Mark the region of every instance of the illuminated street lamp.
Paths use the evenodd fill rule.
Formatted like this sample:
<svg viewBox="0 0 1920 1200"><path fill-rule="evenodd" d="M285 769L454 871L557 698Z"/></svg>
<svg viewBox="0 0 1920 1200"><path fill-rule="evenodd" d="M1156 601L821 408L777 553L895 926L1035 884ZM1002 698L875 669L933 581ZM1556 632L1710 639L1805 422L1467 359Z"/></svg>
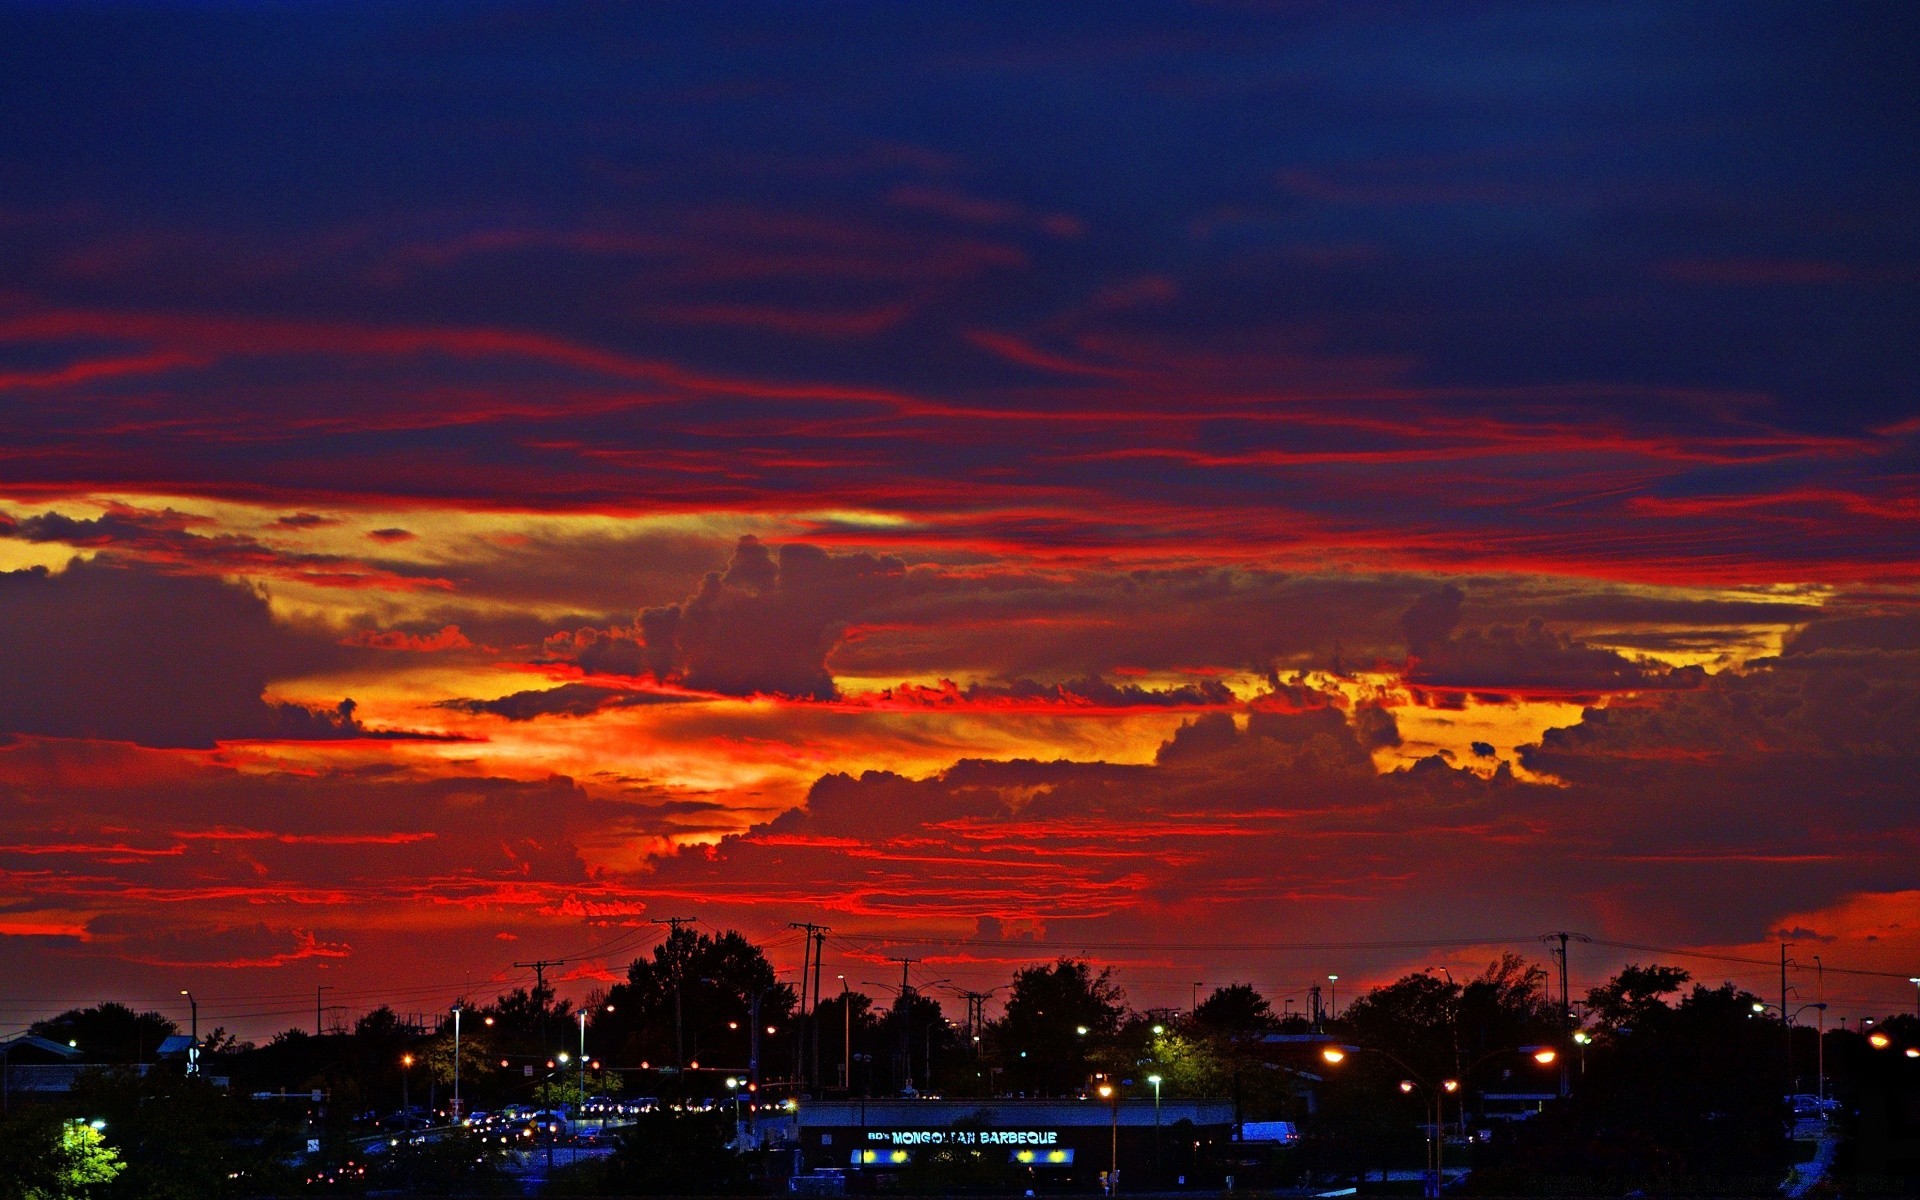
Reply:
<svg viewBox="0 0 1920 1200"><path fill-rule="evenodd" d="M454 1037L453 1041L454 1059L452 1109L453 1123L458 1124L462 1114L462 1102L460 1093L461 1041L461 1029L462 1005L457 1001L450 1007L454 1022Z"/></svg>
<svg viewBox="0 0 1920 1200"><path fill-rule="evenodd" d="M192 1076L198 1073L199 1041L197 1031L197 1001L189 989L181 989L180 994L189 1000L191 1015L191 1043L189 1050L187 1073Z"/></svg>
<svg viewBox="0 0 1920 1200"><path fill-rule="evenodd" d="M576 1117L584 1116L586 1105L585 1089L588 1060L586 1049L586 1025L587 1013L584 1006L578 1011L579 1031L579 1110ZM604 1119L601 1126L604 1128Z"/></svg>
<svg viewBox="0 0 1920 1200"><path fill-rule="evenodd" d="M1495 1050L1470 1063L1458 1078L1444 1078L1436 1085L1427 1081L1408 1064L1390 1051L1368 1046L1328 1044L1321 1049L1321 1058L1330 1065L1338 1066L1353 1054L1364 1052L1380 1054L1407 1071L1412 1078L1403 1078L1398 1085L1403 1094L1411 1095L1417 1090L1425 1090L1431 1102L1431 1122L1427 1127L1427 1164L1424 1175L1423 1195L1432 1200L1440 1196L1443 1174L1444 1144L1440 1137L1444 1098L1461 1090L1463 1081L1474 1069L1496 1057L1512 1053L1525 1054L1539 1065L1548 1066L1558 1060L1558 1052L1551 1046L1531 1045Z"/></svg>
<svg viewBox="0 0 1920 1200"><path fill-rule="evenodd" d="M1873 1032L1867 1039L1871 1046L1876 1049L1885 1049L1892 1043L1888 1035L1880 1032Z"/></svg>
<svg viewBox="0 0 1920 1200"><path fill-rule="evenodd" d="M1118 1092L1111 1082L1102 1082L1096 1089L1098 1095L1110 1104L1110 1168L1107 1179L1107 1194L1112 1197L1118 1194L1117 1138Z"/></svg>
<svg viewBox="0 0 1920 1200"><path fill-rule="evenodd" d="M403 1068L402 1078L403 1084L403 1118L410 1122L410 1070L415 1060L413 1054L403 1054L400 1061Z"/></svg>
<svg viewBox="0 0 1920 1200"><path fill-rule="evenodd" d="M1161 1090L1163 1079L1158 1073L1147 1075L1147 1081L1154 1088L1154 1174L1157 1182L1161 1172L1160 1154L1161 1130Z"/></svg>

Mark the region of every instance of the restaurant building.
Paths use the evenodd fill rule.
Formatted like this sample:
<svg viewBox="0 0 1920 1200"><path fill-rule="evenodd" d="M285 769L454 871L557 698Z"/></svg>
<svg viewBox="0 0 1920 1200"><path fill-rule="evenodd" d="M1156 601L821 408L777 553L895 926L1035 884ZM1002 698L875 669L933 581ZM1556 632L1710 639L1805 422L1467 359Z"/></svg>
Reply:
<svg viewBox="0 0 1920 1200"><path fill-rule="evenodd" d="M1155 1179L1177 1187L1184 1176L1190 1186L1199 1186L1201 1177L1216 1174L1226 1145L1232 1141L1234 1112L1230 1101L1128 1099L1116 1103L1095 1099L854 1099L848 1100L801 1100L796 1116L804 1169L850 1171L876 1177L898 1172L929 1152L950 1146L1006 1159L1013 1166L1030 1169L1036 1185L1071 1186L1097 1181L1117 1156L1122 1181Z"/></svg>

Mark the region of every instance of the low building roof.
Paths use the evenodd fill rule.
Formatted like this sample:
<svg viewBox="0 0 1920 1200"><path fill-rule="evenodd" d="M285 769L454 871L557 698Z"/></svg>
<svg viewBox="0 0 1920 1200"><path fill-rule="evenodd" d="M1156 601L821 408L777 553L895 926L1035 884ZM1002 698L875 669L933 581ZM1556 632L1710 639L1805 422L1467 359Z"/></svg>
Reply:
<svg viewBox="0 0 1920 1200"><path fill-rule="evenodd" d="M81 1051L69 1045L32 1034L20 1034L0 1040L0 1055L12 1059L23 1052L48 1055L63 1061L77 1060L83 1056Z"/></svg>
<svg viewBox="0 0 1920 1200"><path fill-rule="evenodd" d="M1173 1124L1185 1120L1201 1126L1230 1126L1235 1118L1232 1101L1164 1099L1157 1107L1152 1099L1126 1099L1116 1105L1100 1099L916 1099L886 1098L861 1100L800 1100L797 1113L800 1127L940 1128L971 1120L1003 1126L1107 1127L1113 1123L1129 1127Z"/></svg>

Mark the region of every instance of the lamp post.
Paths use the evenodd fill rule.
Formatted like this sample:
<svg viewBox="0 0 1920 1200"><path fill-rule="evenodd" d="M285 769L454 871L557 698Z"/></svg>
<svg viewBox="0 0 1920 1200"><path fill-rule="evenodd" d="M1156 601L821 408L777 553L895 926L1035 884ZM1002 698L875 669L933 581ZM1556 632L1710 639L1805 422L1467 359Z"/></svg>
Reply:
<svg viewBox="0 0 1920 1200"><path fill-rule="evenodd" d="M1157 1186L1162 1176L1161 1157L1161 1090L1163 1079L1159 1074L1150 1074L1146 1079L1154 1088L1154 1160L1153 1165L1155 1186Z"/></svg>
<svg viewBox="0 0 1920 1200"><path fill-rule="evenodd" d="M452 1109L452 1123L458 1124L462 1115L462 1102L460 1092L460 1044L462 1005L456 1002L450 1007L454 1022L454 1037L453 1041L454 1061Z"/></svg>
<svg viewBox="0 0 1920 1200"><path fill-rule="evenodd" d="M1119 1177L1117 1162L1117 1135L1118 1093L1116 1087L1110 1082L1104 1082L1097 1086L1097 1091L1101 1098L1109 1102L1110 1108L1110 1168L1107 1179L1107 1195L1117 1197Z"/></svg>
<svg viewBox="0 0 1920 1200"><path fill-rule="evenodd" d="M1412 1076L1401 1081L1399 1087L1404 1095L1423 1090L1431 1102L1431 1121L1427 1128L1427 1162L1424 1173L1423 1195L1429 1200L1436 1200L1440 1196L1444 1158L1444 1146L1441 1136L1444 1097L1461 1091L1463 1082L1474 1069L1496 1057L1513 1053L1526 1054L1541 1066L1550 1066L1559 1058L1558 1052L1552 1046L1534 1045L1498 1049L1482 1056L1464 1068L1459 1078L1442 1079L1437 1085L1429 1082L1403 1060L1391 1052L1375 1047L1335 1044L1328 1044L1321 1051L1322 1059L1331 1066L1338 1066L1352 1054L1365 1052L1378 1054L1391 1060Z"/></svg>
<svg viewBox="0 0 1920 1200"><path fill-rule="evenodd" d="M199 1043L197 1029L197 1001L189 989L181 989L180 994L189 1000L191 1017L191 1043L189 1048L187 1074L198 1075Z"/></svg>
<svg viewBox="0 0 1920 1200"><path fill-rule="evenodd" d="M1909 981L1915 985L1916 989L1916 1015L1920 1015L1920 976L1910 977Z"/></svg>
<svg viewBox="0 0 1920 1200"><path fill-rule="evenodd" d="M844 974L840 974L836 976L841 983L843 990L843 1016L844 1020L843 1041L843 1061L841 1067L841 1087L843 1092L851 1094L851 1016L850 989Z"/></svg>
<svg viewBox="0 0 1920 1200"><path fill-rule="evenodd" d="M410 1069L414 1062L414 1056L409 1053L401 1056L403 1091L403 1104L402 1109L403 1119L409 1123L409 1131L411 1122L410 1109Z"/></svg>
<svg viewBox="0 0 1920 1200"><path fill-rule="evenodd" d="M1336 973L1327 975L1329 982L1329 999L1327 1015L1330 1020L1337 1015L1337 982L1339 977Z"/></svg>

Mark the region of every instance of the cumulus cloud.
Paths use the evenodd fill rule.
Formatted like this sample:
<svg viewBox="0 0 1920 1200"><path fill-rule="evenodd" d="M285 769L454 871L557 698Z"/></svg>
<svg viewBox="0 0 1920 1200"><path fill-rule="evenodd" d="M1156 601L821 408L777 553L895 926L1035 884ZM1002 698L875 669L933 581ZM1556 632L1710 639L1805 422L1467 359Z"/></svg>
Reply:
<svg viewBox="0 0 1920 1200"><path fill-rule="evenodd" d="M255 738L325 739L365 735L349 700L329 711L263 700L267 683L340 663L345 652L324 639L304 635L274 621L265 598L249 587L208 577L173 576L100 558L75 562L59 574L37 569L0 574L0 707L0 734L31 734L123 740L154 746L209 746L220 740Z"/></svg>
<svg viewBox="0 0 1920 1200"><path fill-rule="evenodd" d="M847 623L898 593L906 568L898 559L864 554L834 555L811 545L788 543L774 552L753 536L742 537L725 572L710 572L693 595L681 603L645 609L638 621L645 641L647 664L659 679L677 679L692 689L735 695L771 694L830 700L839 694L825 661Z"/></svg>
<svg viewBox="0 0 1920 1200"><path fill-rule="evenodd" d="M1705 675L1699 667L1675 668L1636 660L1550 628L1536 615L1518 626L1496 625L1467 630L1458 629L1466 593L1451 583L1420 598L1403 615L1401 624L1410 658L1405 679L1418 688L1460 693L1469 692L1489 698L1517 695L1541 697L1592 697L1617 692L1699 686Z"/></svg>

